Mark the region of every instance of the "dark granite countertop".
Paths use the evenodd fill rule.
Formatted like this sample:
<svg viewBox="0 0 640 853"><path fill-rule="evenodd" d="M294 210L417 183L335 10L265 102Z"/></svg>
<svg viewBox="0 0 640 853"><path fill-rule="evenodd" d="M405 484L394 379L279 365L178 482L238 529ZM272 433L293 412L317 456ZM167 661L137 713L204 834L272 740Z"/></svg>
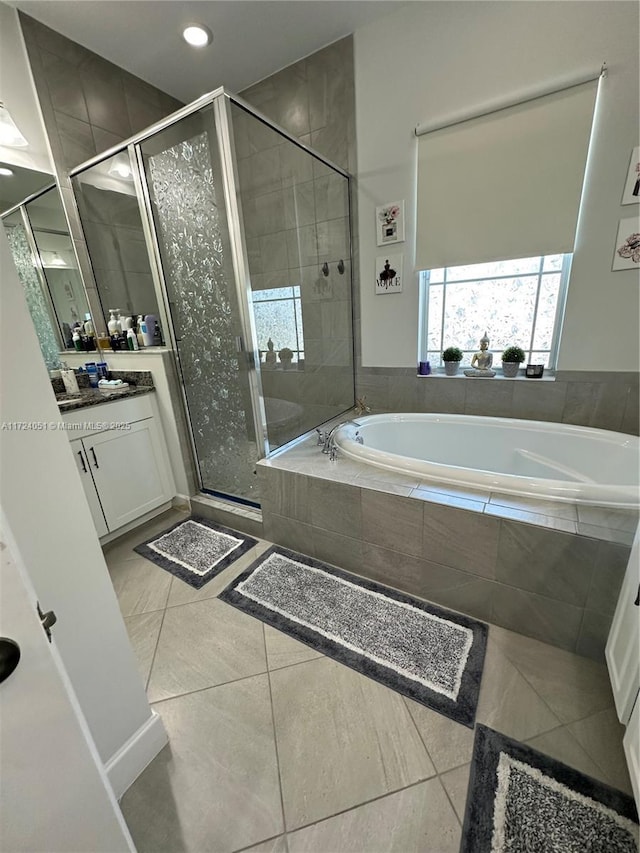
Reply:
<svg viewBox="0 0 640 853"><path fill-rule="evenodd" d="M62 413L126 398L149 393L155 391L154 386L135 386L131 385L121 391L112 391L104 392L98 389L89 388L81 390L79 395L70 395L66 393L56 394L59 409Z"/></svg>

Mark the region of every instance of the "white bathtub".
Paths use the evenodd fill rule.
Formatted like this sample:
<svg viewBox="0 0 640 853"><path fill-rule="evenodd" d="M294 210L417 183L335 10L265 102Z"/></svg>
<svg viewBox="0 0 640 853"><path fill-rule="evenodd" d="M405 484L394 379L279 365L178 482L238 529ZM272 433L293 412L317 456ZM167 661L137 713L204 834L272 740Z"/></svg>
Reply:
<svg viewBox="0 0 640 853"><path fill-rule="evenodd" d="M576 503L625 508L639 508L640 438L631 435L564 424L523 420L449 414L409 414L376 415L359 418L337 430L335 436L336 445L345 456L385 469L416 475L425 479L507 493Z"/></svg>

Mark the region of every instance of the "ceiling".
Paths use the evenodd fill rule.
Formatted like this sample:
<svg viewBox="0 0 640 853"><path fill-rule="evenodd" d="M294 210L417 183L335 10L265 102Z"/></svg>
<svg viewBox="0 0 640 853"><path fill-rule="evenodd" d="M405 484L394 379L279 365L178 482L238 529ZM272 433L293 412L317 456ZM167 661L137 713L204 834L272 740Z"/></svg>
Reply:
<svg viewBox="0 0 640 853"><path fill-rule="evenodd" d="M55 0L7 0L8 4L20 9L43 23L184 102L189 102L221 85L233 92L237 92L346 35L368 22L392 13L390 2L383 0L195 0ZM191 22L206 24L214 34L212 46L199 49L190 48L181 37L182 27Z"/></svg>

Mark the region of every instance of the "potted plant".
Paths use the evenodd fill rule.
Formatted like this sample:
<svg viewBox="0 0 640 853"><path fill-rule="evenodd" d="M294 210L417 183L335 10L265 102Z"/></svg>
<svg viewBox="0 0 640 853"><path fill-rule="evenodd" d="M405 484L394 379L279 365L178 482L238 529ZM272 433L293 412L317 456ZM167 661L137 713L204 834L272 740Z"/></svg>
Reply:
<svg viewBox="0 0 640 853"><path fill-rule="evenodd" d="M284 346L279 352L279 357L282 364L284 370L289 370L293 356L292 350Z"/></svg>
<svg viewBox="0 0 640 853"><path fill-rule="evenodd" d="M445 372L447 376L453 376L457 374L460 362L463 357L462 351L457 347L448 347L443 351L442 356L445 368Z"/></svg>
<svg viewBox="0 0 640 853"><path fill-rule="evenodd" d="M512 378L516 377L518 373L520 365L525 359L525 354L521 347L515 346L511 346L506 348L502 354L502 363L503 373L505 377Z"/></svg>

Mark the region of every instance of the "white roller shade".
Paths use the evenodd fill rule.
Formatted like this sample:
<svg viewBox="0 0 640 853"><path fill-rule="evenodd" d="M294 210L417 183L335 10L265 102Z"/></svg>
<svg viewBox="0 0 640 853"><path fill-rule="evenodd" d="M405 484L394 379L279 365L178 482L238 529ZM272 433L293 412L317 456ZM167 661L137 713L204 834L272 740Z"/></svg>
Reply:
<svg viewBox="0 0 640 853"><path fill-rule="evenodd" d="M597 80L421 135L418 140L417 269L429 269L573 251L578 214L595 104Z"/></svg>

